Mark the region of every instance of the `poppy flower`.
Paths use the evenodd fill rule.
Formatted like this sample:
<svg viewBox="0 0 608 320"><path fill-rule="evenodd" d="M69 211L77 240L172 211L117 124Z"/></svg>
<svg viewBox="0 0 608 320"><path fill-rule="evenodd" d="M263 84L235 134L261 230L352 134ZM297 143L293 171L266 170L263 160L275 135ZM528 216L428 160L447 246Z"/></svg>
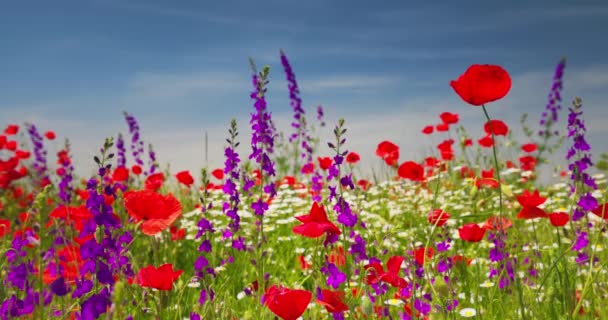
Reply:
<svg viewBox="0 0 608 320"><path fill-rule="evenodd" d="M150 190L143 190L139 191L129 191L124 194L124 202L128 213L138 221L143 220L141 228L143 233L147 235L154 235L169 227L181 215L182 207L179 201L171 194L165 196Z"/></svg>
<svg viewBox="0 0 608 320"><path fill-rule="evenodd" d="M436 127L435 127L438 132L445 132L449 130L449 125L444 123L436 125Z"/></svg>
<svg viewBox="0 0 608 320"><path fill-rule="evenodd" d="M461 255L456 255L451 258L454 264L462 263L466 263L467 267L468 266L472 263L472 258L468 258Z"/></svg>
<svg viewBox="0 0 608 320"><path fill-rule="evenodd" d="M122 167L117 167L114 171L112 175L112 180L116 182L120 182L125 181L128 179L129 174L129 170L127 168L120 166Z"/></svg>
<svg viewBox="0 0 608 320"><path fill-rule="evenodd" d="M0 135L0 150L4 148L4 147L7 142L7 137L4 135Z"/></svg>
<svg viewBox="0 0 608 320"><path fill-rule="evenodd" d="M349 310L349 307L343 302L345 297L344 292L340 291L334 291L326 289L321 289L317 298L317 303L325 307L329 313L334 313L343 312Z"/></svg>
<svg viewBox="0 0 608 320"><path fill-rule="evenodd" d="M422 129L422 133L428 135L433 133L434 129L435 128L431 125L427 126L426 126Z"/></svg>
<svg viewBox="0 0 608 320"><path fill-rule="evenodd" d="M48 131L44 133L44 136L49 140L54 140L56 137L55 133L52 131Z"/></svg>
<svg viewBox="0 0 608 320"><path fill-rule="evenodd" d="M567 213L561 212L554 212L556 213L552 213L548 214L549 219L551 224L555 227L560 227L564 226L568 223L569 219L569 215Z"/></svg>
<svg viewBox="0 0 608 320"><path fill-rule="evenodd" d="M542 204L546 201L546 198L541 197L537 189L534 193L531 193L526 189L522 195L517 196L517 199L521 206L523 207L516 217L519 219L525 219L546 218L547 215L543 209L537 207Z"/></svg>
<svg viewBox="0 0 608 320"><path fill-rule="evenodd" d="M415 181L424 181L424 168L420 165L412 161L407 161L399 166L398 170L398 174L401 178L408 179Z"/></svg>
<svg viewBox="0 0 608 320"><path fill-rule="evenodd" d="M443 123L448 125L450 124L454 124L458 123L459 119L459 115L454 113L446 112L444 112L440 114L440 119L441 119Z"/></svg>
<svg viewBox="0 0 608 320"><path fill-rule="evenodd" d="M133 165L131 169L132 172L136 175L140 175L142 173L142 169L141 166L137 165Z"/></svg>
<svg viewBox="0 0 608 320"><path fill-rule="evenodd" d="M478 140L478 144L483 147L488 148L492 147L493 145L493 140L491 136L487 135L482 138Z"/></svg>
<svg viewBox="0 0 608 320"><path fill-rule="evenodd" d="M314 171L314 164L311 162L304 164L301 169L301 173L304 174L312 174Z"/></svg>
<svg viewBox="0 0 608 320"><path fill-rule="evenodd" d="M496 179L492 178L481 178L475 180L475 184L477 188L486 187L493 189L498 188L499 186L499 184Z"/></svg>
<svg viewBox="0 0 608 320"><path fill-rule="evenodd" d="M186 235L186 230L187 229L183 228L178 229L177 227L173 226L171 226L170 229L171 239L172 241L176 241L184 239Z"/></svg>
<svg viewBox="0 0 608 320"><path fill-rule="evenodd" d="M376 150L376 155L383 159L387 164L387 165L392 166L396 165L399 158L399 147L393 143L389 141L382 141L378 146Z"/></svg>
<svg viewBox="0 0 608 320"><path fill-rule="evenodd" d="M520 166L523 171L533 171L535 168L537 161L535 157L533 156L527 155L529 156L524 156L519 158Z"/></svg>
<svg viewBox="0 0 608 320"><path fill-rule="evenodd" d="M366 190L373 184L367 180L363 179L361 179L357 181L357 185L362 189L365 191Z"/></svg>
<svg viewBox="0 0 608 320"><path fill-rule="evenodd" d="M413 251L413 256L416 261L419 265L424 265L425 261L426 261L433 258L434 253L434 249L431 247L423 248L425 247L421 247L416 249Z"/></svg>
<svg viewBox="0 0 608 320"><path fill-rule="evenodd" d="M21 150L17 150L16 149L15 154L19 159L28 159L31 155L32 154L28 151Z"/></svg>
<svg viewBox="0 0 608 320"><path fill-rule="evenodd" d="M486 221L482 227L488 230L505 230L511 227L513 222L509 219L505 217L494 216L490 216Z"/></svg>
<svg viewBox="0 0 608 320"><path fill-rule="evenodd" d="M218 168L218 169L213 170L211 174L218 180L223 180L224 178L224 174L223 170Z"/></svg>
<svg viewBox="0 0 608 320"><path fill-rule="evenodd" d="M435 209L429 213L428 218L429 223L436 226L441 227L445 224L450 217L450 214L440 209Z"/></svg>
<svg viewBox="0 0 608 320"><path fill-rule="evenodd" d="M293 227L293 232L302 236L312 238L317 238L321 236L325 233L337 235L341 234L340 229L328 219L324 207L316 202L314 202L308 215L298 216L295 218L304 224Z"/></svg>
<svg viewBox="0 0 608 320"><path fill-rule="evenodd" d="M344 249L342 246L338 246L340 247L336 249L333 249L328 258L329 262L334 264L339 267L344 266L346 262L346 258L345 256Z"/></svg>
<svg viewBox="0 0 608 320"><path fill-rule="evenodd" d="M144 188L147 190L157 191L161 188L165 178L163 173L159 172L151 175L147 177L145 181Z"/></svg>
<svg viewBox="0 0 608 320"><path fill-rule="evenodd" d="M7 150L14 151L17 149L18 145L17 146L17 141L11 140L13 141L7 141L5 145L5 147Z"/></svg>
<svg viewBox="0 0 608 320"><path fill-rule="evenodd" d="M433 168L439 165L440 163L440 162L437 158L433 157L429 157L425 158L425 166L432 168Z"/></svg>
<svg viewBox="0 0 608 320"><path fill-rule="evenodd" d="M318 157L317 159L319 163L320 168L323 170L328 170L332 164L333 160L329 157Z"/></svg>
<svg viewBox="0 0 608 320"><path fill-rule="evenodd" d="M142 287L149 287L154 289L167 291L172 290L173 284L179 277L182 274L183 270L173 270L173 264L165 264L157 268L151 265L140 269L135 278L134 282Z"/></svg>
<svg viewBox="0 0 608 320"><path fill-rule="evenodd" d="M311 264L307 262L304 256L303 255L299 255L297 260L302 270L307 270L311 268Z"/></svg>
<svg viewBox="0 0 608 320"><path fill-rule="evenodd" d="M264 306L265 306L277 316L284 320L296 320L303 314L312 298L312 294L308 291L296 289L290 289L280 286L274 285L267 289L262 298Z"/></svg>
<svg viewBox="0 0 608 320"><path fill-rule="evenodd" d="M11 221L4 219L0 219L0 237L2 237L8 233L10 232Z"/></svg>
<svg viewBox="0 0 608 320"><path fill-rule="evenodd" d="M473 145L472 139L468 138L464 138L466 139L463 139L462 144L463 147L469 147Z"/></svg>
<svg viewBox="0 0 608 320"><path fill-rule="evenodd" d="M534 143L528 143L521 146L522 151L526 152L527 153L531 153L537 150L537 145Z"/></svg>
<svg viewBox="0 0 608 320"><path fill-rule="evenodd" d="M349 152L346 157L346 162L350 164L356 164L360 159L360 155L355 152Z"/></svg>
<svg viewBox="0 0 608 320"><path fill-rule="evenodd" d="M504 97L509 91L511 87L511 79L508 73L502 67L495 65L475 65L470 66L457 80L450 81L450 85L459 96L466 102L475 106L480 106L490 102L498 100Z"/></svg>
<svg viewBox="0 0 608 320"><path fill-rule="evenodd" d="M401 265L404 261L404 257L400 256L391 256L386 263L387 269L384 273L384 269L381 264L377 262L373 262L369 264L364 267L368 272L367 279L367 284L374 284L378 282L384 282L388 283L392 286L402 288L407 286L407 282L399 276Z"/></svg>
<svg viewBox="0 0 608 320"><path fill-rule="evenodd" d="M458 230L460 238L461 239L468 242L478 242L482 240L485 234L486 229L482 228L478 225L474 223L470 224L466 224L459 228Z"/></svg>
<svg viewBox="0 0 608 320"><path fill-rule="evenodd" d="M19 126L14 124L10 124L5 128L4 133L9 136L17 134L19 130Z"/></svg>
<svg viewBox="0 0 608 320"><path fill-rule="evenodd" d="M488 136L491 135L492 131L493 131L495 136L506 136L508 133L508 127L503 121L495 119L485 123L484 127L484 131L486 132ZM492 130L490 128L491 126Z"/></svg>
<svg viewBox="0 0 608 320"><path fill-rule="evenodd" d="M188 170L179 172L175 175L179 183L183 184L188 187L190 187L194 182L194 180Z"/></svg>
<svg viewBox="0 0 608 320"><path fill-rule="evenodd" d="M591 212L599 217L604 219L608 219L608 203L604 203L603 205L600 205L596 208L592 210L591 211Z"/></svg>
<svg viewBox="0 0 608 320"><path fill-rule="evenodd" d="M78 231L82 231L86 223L89 219L93 218L93 214L83 205L77 207L60 205L56 208L50 213L50 217L56 219L60 219L64 220L67 224L72 225Z"/></svg>

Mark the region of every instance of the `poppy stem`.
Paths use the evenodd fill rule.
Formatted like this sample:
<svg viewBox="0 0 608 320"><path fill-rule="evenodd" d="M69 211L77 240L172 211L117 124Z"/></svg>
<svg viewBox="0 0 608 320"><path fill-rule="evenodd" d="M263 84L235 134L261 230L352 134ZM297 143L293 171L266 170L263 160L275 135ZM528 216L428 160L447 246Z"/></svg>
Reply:
<svg viewBox="0 0 608 320"><path fill-rule="evenodd" d="M497 157L495 136L492 122L486 109L485 105L486 104L482 105L482 109L486 118L487 119L492 138L492 147L494 163L496 179L497 179L499 195L499 215L502 221L503 217L503 213L502 186L500 176L499 166ZM501 227L501 235L504 235L504 231Z"/></svg>

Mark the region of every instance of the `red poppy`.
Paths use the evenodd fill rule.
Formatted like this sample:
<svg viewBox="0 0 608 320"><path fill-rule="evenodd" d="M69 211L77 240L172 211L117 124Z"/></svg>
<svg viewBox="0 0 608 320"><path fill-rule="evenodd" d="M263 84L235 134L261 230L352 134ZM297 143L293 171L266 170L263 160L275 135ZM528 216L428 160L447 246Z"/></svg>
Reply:
<svg viewBox="0 0 608 320"><path fill-rule="evenodd" d="M322 289L320 295L317 300L317 303L325 307L328 312L331 313L343 312L349 310L349 307L343 302L345 297L344 292L340 291L333 291L326 289Z"/></svg>
<svg viewBox="0 0 608 320"><path fill-rule="evenodd" d="M600 205L596 208L591 211L591 212L599 217L604 219L608 219L608 203L604 203L603 205Z"/></svg>
<svg viewBox="0 0 608 320"><path fill-rule="evenodd" d="M314 164L311 162L310 162L303 165L301 171L302 174L312 174L314 171Z"/></svg>
<svg viewBox="0 0 608 320"><path fill-rule="evenodd" d="M311 268L311 264L306 261L304 256L303 255L299 255L298 258L298 263L299 263L302 270L307 270Z"/></svg>
<svg viewBox="0 0 608 320"><path fill-rule="evenodd" d="M521 146L522 151L529 153L531 153L537 150L537 145L534 143L528 143Z"/></svg>
<svg viewBox="0 0 608 320"><path fill-rule="evenodd" d="M7 142L7 137L4 135L0 135L0 150L4 148L4 147Z"/></svg>
<svg viewBox="0 0 608 320"><path fill-rule="evenodd" d="M312 298L312 294L308 291L296 289L290 289L280 286L274 285L267 289L262 298L264 306L265 306L277 316L284 320L296 320L303 314Z"/></svg>
<svg viewBox="0 0 608 320"><path fill-rule="evenodd" d="M141 166L137 165L133 165L131 168L131 171L136 175L140 175L142 173L142 169Z"/></svg>
<svg viewBox="0 0 608 320"><path fill-rule="evenodd" d="M31 155L32 154L28 151L20 150L16 150L15 155L20 159L28 159Z"/></svg>
<svg viewBox="0 0 608 320"><path fill-rule="evenodd" d="M557 212L553 213L547 214L551 223L554 227L560 227L564 226L568 223L569 219L569 215L567 213L561 212Z"/></svg>
<svg viewBox="0 0 608 320"><path fill-rule="evenodd" d="M290 176L286 176L281 180L280 184L282 185L295 186L293 185L297 182L295 178L296 177Z"/></svg>
<svg viewBox="0 0 608 320"><path fill-rule="evenodd" d="M317 159L319 163L320 168L323 170L328 170L332 164L333 160L329 157L318 157Z"/></svg>
<svg viewBox="0 0 608 320"><path fill-rule="evenodd" d="M60 219L64 220L67 224L72 225L78 231L82 231L87 221L93 217L93 214L83 205L77 207L69 206L65 206L61 205L56 208L50 213L50 217L56 219Z"/></svg>
<svg viewBox="0 0 608 320"><path fill-rule="evenodd" d="M428 134L432 134L434 130L434 127L431 125L427 126L426 126L422 129L422 133L428 135Z"/></svg>
<svg viewBox="0 0 608 320"><path fill-rule="evenodd" d="M173 226L171 226L170 229L171 239L172 241L176 241L184 239L186 235L186 230L187 229L183 228L178 229L177 227Z"/></svg>
<svg viewBox="0 0 608 320"><path fill-rule="evenodd" d="M472 139L468 138L467 138L462 141L462 145L465 147L469 147L473 145Z"/></svg>
<svg viewBox="0 0 608 320"><path fill-rule="evenodd" d="M440 162L437 158L433 157L428 157L426 158L425 159L425 166L433 168L439 165L440 163Z"/></svg>
<svg viewBox="0 0 608 320"><path fill-rule="evenodd" d="M488 148L492 147L493 145L493 140L491 136L488 135L478 140L478 144L483 147Z"/></svg>
<svg viewBox="0 0 608 320"><path fill-rule="evenodd" d="M194 182L194 180L190 173L186 169L186 171L177 172L176 177L179 183L183 184L188 187L190 187Z"/></svg>
<svg viewBox="0 0 608 320"><path fill-rule="evenodd" d="M498 188L499 186L499 184L496 179L492 178L481 178L475 180L475 184L477 188L486 187L493 189Z"/></svg>
<svg viewBox="0 0 608 320"><path fill-rule="evenodd" d="M460 168L460 177L464 179L465 178L474 178L475 176L475 171L472 169L466 166L464 166Z"/></svg>
<svg viewBox="0 0 608 320"><path fill-rule="evenodd" d="M537 207L542 204L546 201L546 198L541 197L537 189L534 193L531 193L526 189L522 195L517 196L517 199L520 204L523 207L516 217L519 219L525 219L546 218L547 215L543 209Z"/></svg>
<svg viewBox="0 0 608 320"><path fill-rule="evenodd" d="M120 166L122 167L117 167L114 171L112 175L112 180L118 182L126 181L128 178L129 174L129 170L127 168Z"/></svg>
<svg viewBox="0 0 608 320"><path fill-rule="evenodd" d="M165 264L157 268L151 265L147 267L140 269L135 278L134 282L142 287L149 287L154 289L167 291L172 290L173 284L179 277L182 274L183 270L173 270L173 264Z"/></svg>
<svg viewBox="0 0 608 320"><path fill-rule="evenodd" d="M10 124L5 128L4 133L9 136L17 134L19 130L19 126L14 124Z"/></svg>
<svg viewBox="0 0 608 320"><path fill-rule="evenodd" d="M435 209L429 213L428 218L429 223L436 226L441 227L445 224L450 217L450 214L440 209Z"/></svg>
<svg viewBox="0 0 608 320"><path fill-rule="evenodd" d="M223 170L218 168L218 169L213 170L211 174L217 179L219 180L223 180L224 178L224 174Z"/></svg>
<svg viewBox="0 0 608 320"><path fill-rule="evenodd" d="M461 255L456 255L452 257L452 260L454 264L462 263L466 263L467 267L468 266L471 264L472 260L472 258L468 258Z"/></svg>
<svg viewBox="0 0 608 320"><path fill-rule="evenodd" d="M488 230L505 230L511 227L512 225L512 221L506 217L490 216L482 227Z"/></svg>
<svg viewBox="0 0 608 320"><path fill-rule="evenodd" d="M508 127L503 121L499 120L491 120L490 122L486 122L484 126L484 131L488 134L486 135L490 135L493 130L495 136L506 136L508 133ZM491 123L492 130L489 128Z"/></svg>
<svg viewBox="0 0 608 320"><path fill-rule="evenodd" d="M159 172L151 175L146 178L144 186L145 189L148 190L156 191L161 188L165 178L163 173Z"/></svg>
<svg viewBox="0 0 608 320"><path fill-rule="evenodd" d="M14 151L17 149L18 145L17 146L17 141L7 141L5 145L5 147L7 150Z"/></svg>
<svg viewBox="0 0 608 320"><path fill-rule="evenodd" d="M485 234L486 229L482 228L478 225L474 223L470 224L466 224L459 228L458 230L460 238L461 239L468 242L478 242L482 240Z"/></svg>
<svg viewBox="0 0 608 320"><path fill-rule="evenodd" d="M376 155L383 159L389 166L395 166L399 158L399 147L393 143L389 141L382 141L378 146L376 150Z"/></svg>
<svg viewBox="0 0 608 320"><path fill-rule="evenodd" d="M4 219L0 219L0 237L2 237L8 233L10 232L11 221Z"/></svg>
<svg viewBox="0 0 608 320"><path fill-rule="evenodd" d="M484 178L493 178L494 176L494 168L487 170L482 170L481 175Z"/></svg>
<svg viewBox="0 0 608 320"><path fill-rule="evenodd" d="M332 252L330 253L328 258L329 262L334 264L339 267L344 266L346 262L346 259L343 247L339 246L338 248L332 250Z"/></svg>
<svg viewBox="0 0 608 320"><path fill-rule="evenodd" d="M516 168L516 166L511 160L507 160L505 164L506 167L510 169L511 168Z"/></svg>
<svg viewBox="0 0 608 320"><path fill-rule="evenodd" d="M454 113L446 112L444 112L439 115L444 124L454 124L458 123L459 119L459 115Z"/></svg>
<svg viewBox="0 0 608 320"><path fill-rule="evenodd" d="M401 266L405 258L401 256L391 256L386 263L387 271L385 272L380 264L376 262L369 265L365 266L365 269L372 272L371 276L368 272L368 280L384 282L388 283L392 286L402 288L407 286L407 282L399 276Z"/></svg>
<svg viewBox="0 0 608 320"><path fill-rule="evenodd" d="M445 132L449 130L449 125L444 123L436 125L436 127L435 127L438 132Z"/></svg>
<svg viewBox="0 0 608 320"><path fill-rule="evenodd" d="M509 91L511 87L511 79L508 73L502 67L494 65L472 65L467 69L465 73L456 80L451 81L450 85L463 100L471 105L480 106L490 102L498 100L504 97Z"/></svg>
<svg viewBox="0 0 608 320"><path fill-rule="evenodd" d="M420 165L412 161L407 161L399 166L398 170L398 174L401 178L408 179L415 181L424 181L424 168Z"/></svg>
<svg viewBox="0 0 608 320"><path fill-rule="evenodd" d="M423 248L425 247L422 247L415 249L413 253L414 258L419 265L424 265L425 261L432 259L432 258L434 254L434 249L431 247Z"/></svg>
<svg viewBox="0 0 608 320"><path fill-rule="evenodd" d="M328 219L324 207L316 202L314 202L308 215L298 216L295 218L304 224L293 227L293 232L300 235L311 238L317 238L326 233L339 235L341 232L339 228Z"/></svg>
<svg viewBox="0 0 608 320"><path fill-rule="evenodd" d="M150 190L144 190L140 191L127 191L124 195L125 206L129 214L138 221L143 220L141 228L143 233L147 235L153 235L167 228L181 215L182 207L179 201L171 194L165 196Z"/></svg>
<svg viewBox="0 0 608 320"><path fill-rule="evenodd" d="M371 187L372 183L367 180L363 179L361 179L357 181L357 185L363 189L364 191Z"/></svg>
<svg viewBox="0 0 608 320"><path fill-rule="evenodd" d="M44 133L44 136L49 140L54 140L56 137L55 133L52 131L48 131Z"/></svg>
<svg viewBox="0 0 608 320"><path fill-rule="evenodd" d="M520 166L522 170L527 171L533 171L537 162L536 158L533 156L527 155L529 156L524 156L519 158Z"/></svg>
<svg viewBox="0 0 608 320"><path fill-rule="evenodd" d="M346 162L350 164L356 164L360 159L360 155L355 152L349 152L346 157Z"/></svg>

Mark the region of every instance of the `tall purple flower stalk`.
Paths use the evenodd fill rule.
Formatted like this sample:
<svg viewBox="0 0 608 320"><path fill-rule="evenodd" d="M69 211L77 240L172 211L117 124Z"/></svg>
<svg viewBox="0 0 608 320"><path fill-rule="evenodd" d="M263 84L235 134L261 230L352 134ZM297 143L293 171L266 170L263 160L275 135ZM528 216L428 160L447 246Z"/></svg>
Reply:
<svg viewBox="0 0 608 320"><path fill-rule="evenodd" d="M72 161L69 154L70 150L70 146L67 140L64 149L58 153L58 164L62 170L63 174L59 183L59 192L58 197L62 200L64 204L68 205L71 201L73 190L71 183L73 179L72 173L73 175L74 167Z"/></svg>
<svg viewBox="0 0 608 320"><path fill-rule="evenodd" d="M305 159L309 162L312 160L312 137L307 132L307 127L305 115L305 111L302 107L302 101L295 74L284 52L281 49L281 60L287 79L290 99L290 103L294 113L291 125L296 131L290 135L289 142L297 142L294 154L294 176L299 170L298 157Z"/></svg>
<svg viewBox="0 0 608 320"><path fill-rule="evenodd" d="M43 138L38 131L35 125L27 123L26 127L31 139L33 146L33 151L35 156L35 160L33 164L33 167L36 173L36 176L38 180L38 184L42 186L46 185L49 181L47 162L47 152L44 148Z"/></svg>
<svg viewBox="0 0 608 320"><path fill-rule="evenodd" d="M240 230L240 217L238 213L238 207L240 203L240 196L238 188L240 173L239 163L240 163L239 155L236 150L240 143L235 140L238 135L236 119L232 119L229 131L230 139L227 139L230 145L226 147L224 151L225 158L224 169L224 173L226 177L222 190L228 196L228 200L223 203L222 209L225 215L231 219L229 227L233 235ZM234 241L232 246L239 250L245 250L244 246L240 246L242 241Z"/></svg>
<svg viewBox="0 0 608 320"><path fill-rule="evenodd" d="M121 274L127 277L133 277L134 273L126 254L128 245L133 239L132 235L128 232L121 233L121 221L114 216L112 206L106 203L104 196L115 197L118 186L112 183L106 184L109 179L104 179L111 169L111 165L105 163L114 156L108 153L113 144L111 139L107 139L101 151L101 158L95 156L95 162L99 165L98 174L99 182L95 179L90 179L87 184L89 196L86 202L86 206L93 216L85 225L80 237L90 235L95 236L81 245L81 256L84 262L83 266L80 271L81 277L76 283L76 288L71 297L76 299L86 295L93 291L81 304L81 309L78 315L78 319L97 319L100 315L105 313L107 309L112 303L112 295L114 284L114 276ZM86 274L95 276L94 281L86 278Z"/></svg>
<svg viewBox="0 0 608 320"><path fill-rule="evenodd" d="M144 152L144 143L140 137L140 128L137 121L134 116L124 111L124 116L129 128L129 131L131 135L131 150L133 158L136 164L143 167L144 162L141 158ZM144 175L147 175L147 172L144 172Z"/></svg>
<svg viewBox="0 0 608 320"><path fill-rule="evenodd" d="M597 200L591 195L591 192L597 190L597 184L587 171L594 165L591 158L591 148L585 139L586 129L582 116L582 100L576 97L573 103L573 107L569 108L568 125L568 136L572 141L572 145L569 149L566 157L569 162L568 168L571 172L571 177L570 187L571 195L576 194L581 195L578 199L577 206L573 212L572 220L577 221L581 219L585 213L596 208L598 204Z"/></svg>
<svg viewBox="0 0 608 320"><path fill-rule="evenodd" d="M207 256L211 255L212 249L212 245L211 240L212 236L215 231L212 222L204 217L204 213L212 208L212 202L207 202L209 195L208 191L205 187L201 200L201 218L198 223L198 231L195 238L202 240L198 250L201 253L196 261L194 265L195 275L198 278L202 288L199 297L199 304L203 306L206 302L214 299L214 292L211 287L210 281L205 281L208 277L213 278L216 276L213 266L211 266ZM203 181L203 186L208 186L208 177L206 171L203 171L202 179Z"/></svg>
<svg viewBox="0 0 608 320"><path fill-rule="evenodd" d="M539 125L545 129L542 129L538 132L539 136L544 136L546 139L550 136L560 134L556 131L552 133L551 128L558 120L558 113L561 109L561 91L563 88L563 84L562 80L566 63L566 59L564 57L557 65L553 79L553 83L548 98L548 103L545 111L541 115Z"/></svg>
<svg viewBox="0 0 608 320"><path fill-rule="evenodd" d="M124 140L122 134L119 133L116 144L117 154L116 159L117 163L117 167L126 167L126 148L124 144Z"/></svg>
<svg viewBox="0 0 608 320"><path fill-rule="evenodd" d="M156 159L156 154L151 143L148 145L149 165L149 171L148 169L149 174L154 174L158 166Z"/></svg>

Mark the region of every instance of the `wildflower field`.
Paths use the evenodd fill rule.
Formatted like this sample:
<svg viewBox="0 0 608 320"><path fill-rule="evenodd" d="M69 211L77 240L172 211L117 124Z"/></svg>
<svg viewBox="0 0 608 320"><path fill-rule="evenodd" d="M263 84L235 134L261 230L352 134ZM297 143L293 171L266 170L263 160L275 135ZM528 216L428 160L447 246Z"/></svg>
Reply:
<svg viewBox="0 0 608 320"><path fill-rule="evenodd" d="M566 59L557 64L547 105L528 112L541 118L534 124L513 124L492 118L492 111L509 92L512 84L508 71L497 65L463 66L463 73L444 87L460 97L463 103L437 116L437 124L420 127L420 139L432 134L442 141L423 157L403 160L396 143L379 140L375 155L385 168L367 176L359 165L361 155L349 148L349 118L327 125L334 138L323 142L317 132L326 126L322 109L304 110L295 74L284 52L280 55L283 70L272 70L273 74L285 73L293 115L291 132L278 132L265 98L270 69L252 67L250 123L227 123L223 168L203 168L200 173L162 170L151 145L146 148L135 115L125 112L125 132L91 144L99 144L99 153L89 155L98 168L96 176L76 176L68 137L61 137L60 128L38 128L35 123L7 124L0 138L0 319L413 319L607 319L608 285L606 244L608 211L604 160L594 164L586 137L584 97L568 101L561 98ZM473 138L459 122L459 109L478 108L478 123L487 135ZM523 130L524 141L514 141L511 130ZM251 128L252 136L239 135L244 127ZM565 168L550 159L564 159Z"/></svg>

